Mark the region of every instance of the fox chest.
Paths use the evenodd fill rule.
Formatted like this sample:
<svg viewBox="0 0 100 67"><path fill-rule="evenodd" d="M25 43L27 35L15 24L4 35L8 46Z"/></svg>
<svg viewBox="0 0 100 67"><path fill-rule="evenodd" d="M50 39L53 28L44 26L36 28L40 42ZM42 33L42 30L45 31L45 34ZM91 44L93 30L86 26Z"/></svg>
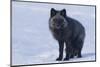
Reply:
<svg viewBox="0 0 100 67"><path fill-rule="evenodd" d="M71 32L70 31L62 30L53 30L52 33L53 31L53 35L56 40L68 40L71 36Z"/></svg>

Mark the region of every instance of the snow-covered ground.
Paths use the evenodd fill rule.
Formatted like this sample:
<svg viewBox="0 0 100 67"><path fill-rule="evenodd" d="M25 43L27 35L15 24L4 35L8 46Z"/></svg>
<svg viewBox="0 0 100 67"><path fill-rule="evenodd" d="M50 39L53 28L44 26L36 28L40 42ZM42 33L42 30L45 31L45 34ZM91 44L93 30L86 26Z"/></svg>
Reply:
<svg viewBox="0 0 100 67"><path fill-rule="evenodd" d="M51 4L38 3L20 2L12 2L12 63L13 65L36 64L53 63L68 62L87 61L91 61L95 60L95 7L91 6L85 6L69 5ZM82 52L82 58L77 58L71 59L68 61L55 61L55 60L58 56L58 44L56 40L54 40L49 29L48 24L49 17L50 11L51 8L55 8L59 10L65 8L67 12L67 15L76 19L82 23L86 30L86 36L85 41Z"/></svg>

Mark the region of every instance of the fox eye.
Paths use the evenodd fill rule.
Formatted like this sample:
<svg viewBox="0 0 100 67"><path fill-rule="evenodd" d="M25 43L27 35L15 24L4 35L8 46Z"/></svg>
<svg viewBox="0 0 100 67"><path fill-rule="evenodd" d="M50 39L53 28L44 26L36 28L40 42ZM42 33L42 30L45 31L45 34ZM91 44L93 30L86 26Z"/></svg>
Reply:
<svg viewBox="0 0 100 67"><path fill-rule="evenodd" d="M64 20L62 18L61 21L62 22L64 23Z"/></svg>
<svg viewBox="0 0 100 67"><path fill-rule="evenodd" d="M58 21L56 20L58 19L53 19L54 22Z"/></svg>
<svg viewBox="0 0 100 67"><path fill-rule="evenodd" d="M59 18L57 18L52 20L55 22L64 22L64 20Z"/></svg>

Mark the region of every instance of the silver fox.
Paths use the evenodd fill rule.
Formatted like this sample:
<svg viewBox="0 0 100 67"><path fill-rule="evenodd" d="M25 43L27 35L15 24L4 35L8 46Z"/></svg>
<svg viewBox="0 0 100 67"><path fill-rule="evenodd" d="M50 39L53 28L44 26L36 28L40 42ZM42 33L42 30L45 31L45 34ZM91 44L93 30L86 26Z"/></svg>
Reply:
<svg viewBox="0 0 100 67"><path fill-rule="evenodd" d="M66 49L66 58L65 56L64 60L69 60L69 59L74 57L75 56L79 57L78 58L82 57L81 53L84 42L85 36L85 29L82 24L78 21L66 15L66 10L64 9L60 10L56 10L53 8L51 8L50 14L49 25L50 31L51 31L54 38L58 41L59 45L59 57L55 60L60 61L63 59L63 56L64 42L66 46L65 45Z"/></svg>

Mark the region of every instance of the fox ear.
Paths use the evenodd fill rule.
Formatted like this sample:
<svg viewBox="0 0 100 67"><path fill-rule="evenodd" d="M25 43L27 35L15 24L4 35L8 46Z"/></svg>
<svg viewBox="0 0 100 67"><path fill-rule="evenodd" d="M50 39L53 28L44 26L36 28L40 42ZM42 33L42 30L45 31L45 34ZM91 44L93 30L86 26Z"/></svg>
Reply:
<svg viewBox="0 0 100 67"><path fill-rule="evenodd" d="M61 15L65 17L66 17L66 9L62 9L64 10L61 10Z"/></svg>
<svg viewBox="0 0 100 67"><path fill-rule="evenodd" d="M51 17L55 16L57 12L54 8L51 8Z"/></svg>

